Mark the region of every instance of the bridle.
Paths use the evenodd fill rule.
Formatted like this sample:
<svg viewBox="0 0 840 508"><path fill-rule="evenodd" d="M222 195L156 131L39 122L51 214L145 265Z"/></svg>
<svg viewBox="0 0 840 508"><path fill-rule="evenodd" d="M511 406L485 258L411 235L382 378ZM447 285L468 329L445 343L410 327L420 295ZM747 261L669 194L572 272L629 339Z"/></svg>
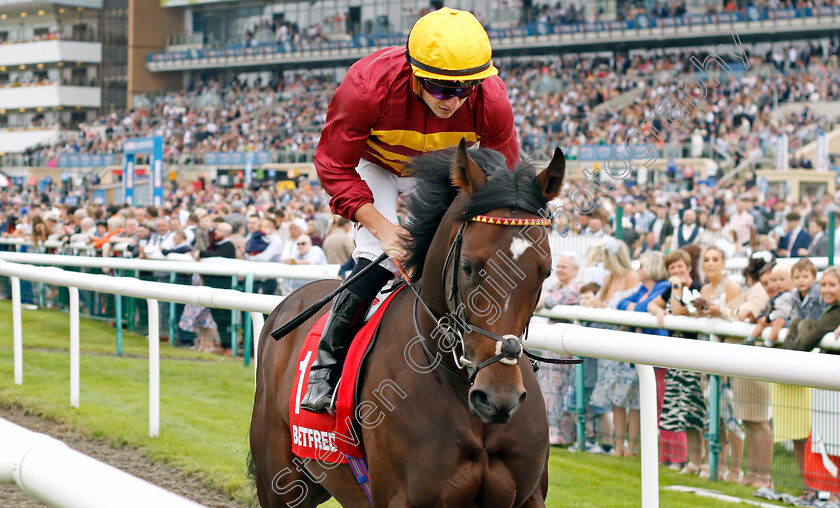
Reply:
<svg viewBox="0 0 840 508"><path fill-rule="evenodd" d="M470 323L465 314L466 307L464 303L458 277L456 262L460 257L464 233L469 222L465 221L459 227L445 258L441 278L441 282L446 291L447 313L437 318L420 296L419 292L408 276L403 272L404 279L415 295L412 314L416 335L423 338L420 342L427 357L435 368L439 367L448 373L472 385L479 371L495 363L500 362L506 365L517 365L519 359L523 354L534 360L557 364L571 364L582 363L581 359L550 359L541 357L530 352L523 346L523 341L527 340L528 324L521 335L507 334L501 336ZM444 366L431 352L420 329L417 317L417 307L418 301L436 324L435 331L443 334L452 353L457 369L467 369L471 372L467 377ZM476 367L466 355L464 333L475 332L496 341L495 355L481 362ZM507 218L478 215L468 221L506 226L538 226L549 227L552 221L547 218ZM461 354L456 353L460 344Z"/></svg>

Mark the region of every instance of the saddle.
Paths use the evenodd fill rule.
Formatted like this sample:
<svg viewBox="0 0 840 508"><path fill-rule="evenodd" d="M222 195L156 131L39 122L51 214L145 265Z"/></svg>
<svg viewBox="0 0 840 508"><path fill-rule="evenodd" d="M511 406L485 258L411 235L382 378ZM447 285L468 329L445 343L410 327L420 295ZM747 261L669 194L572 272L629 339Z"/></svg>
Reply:
<svg viewBox="0 0 840 508"><path fill-rule="evenodd" d="M395 296L405 286L396 284L387 290L391 293L383 299L374 302L367 321L355 336L348 350L342 369L342 376L336 392L335 415L327 413L312 413L300 407L300 403L308 387L309 372L316 356L319 341L330 313L319 318L308 333L300 352L290 402L290 427L292 436L292 451L297 457L317 460L326 463L339 464L348 463L347 457L363 457L361 442L355 425L358 390L359 373L368 354L375 343L380 322L385 311Z"/></svg>

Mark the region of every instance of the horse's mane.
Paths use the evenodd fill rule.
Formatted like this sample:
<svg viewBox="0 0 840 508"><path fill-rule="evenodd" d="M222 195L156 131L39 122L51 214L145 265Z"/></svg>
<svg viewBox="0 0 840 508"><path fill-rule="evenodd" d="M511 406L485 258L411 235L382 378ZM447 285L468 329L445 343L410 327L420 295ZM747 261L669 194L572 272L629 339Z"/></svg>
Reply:
<svg viewBox="0 0 840 508"><path fill-rule="evenodd" d="M459 192L452 184L450 175L455 153L454 148L412 159L405 168L417 179L417 189L407 202L408 214L406 225L411 237L407 245L409 256L405 264L406 271L413 271L412 280L417 282L421 277L428 250L443 217ZM462 221L498 208L509 208L539 214L546 209L547 203L542 190L536 179L536 172L532 165L526 162L519 162L513 171L508 170L504 156L495 150L487 149L472 149L467 152L488 177L487 183L477 191L459 213Z"/></svg>

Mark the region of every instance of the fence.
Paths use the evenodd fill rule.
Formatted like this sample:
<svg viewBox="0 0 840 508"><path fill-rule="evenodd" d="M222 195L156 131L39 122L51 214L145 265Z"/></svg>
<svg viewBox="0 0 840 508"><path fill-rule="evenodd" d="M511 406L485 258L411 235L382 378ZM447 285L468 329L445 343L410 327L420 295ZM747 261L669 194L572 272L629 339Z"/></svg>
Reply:
<svg viewBox="0 0 840 508"><path fill-rule="evenodd" d="M15 383L19 385L23 383L23 357L19 283L21 278L69 287L71 296L70 315L70 399L72 407L79 407L79 313L77 290L82 289L146 299L149 304L149 398L150 402L149 423L149 435L156 438L159 431L159 336L157 324L157 300L194 304L209 307L227 308L249 312L253 323L253 335L244 337L246 358L250 357L252 338L255 350L264 320L262 314L271 312L283 299L275 296L247 294L229 290L167 284L124 278L69 272L60 269L17 264L0 260L0 274L11 278L13 302L13 339Z"/></svg>
<svg viewBox="0 0 840 508"><path fill-rule="evenodd" d="M231 276L231 289L239 287L247 293L253 293L255 280L282 278L286 279L315 280L337 276L339 265L292 265L211 258L198 262L187 256L181 261L147 260L120 258L106 258L8 252L0 252L0 260L19 262L36 265L61 266L97 270L106 268L120 271L156 273L167 273L162 279L166 279L171 283L176 283L176 273L220 276ZM95 293L87 295L87 310L92 315L114 319L116 327L116 343L117 355L122 353L122 329L123 319L127 319L127 329L133 332L136 318L134 300L129 298L124 310L121 294L116 292L112 306L105 312L100 313L99 298ZM238 334L240 329L246 338L251 335L252 320L239 320L238 311L232 311L230 335L233 356L237 355ZM168 333L170 344L174 344L177 321L175 303L168 306ZM45 287L42 283L38 297L39 304L44 307L45 297ZM246 344L243 353L245 365L250 363L250 352ZM36 295L30 294L30 298L34 301Z"/></svg>
<svg viewBox="0 0 840 508"><path fill-rule="evenodd" d="M719 459L721 430L719 426L721 412L720 403L721 384L718 375L724 371L733 352L717 352L718 358L707 363L696 363L694 356L684 364L691 367L675 367L711 374L709 381L709 459L710 479L717 479ZM574 322L601 323L652 329L660 328L655 316L645 312L634 312L561 305L551 309L538 311L538 315L559 319L570 320ZM669 315L665 317L663 328L672 331L694 332L708 334L711 342L717 342L720 336L747 338L754 328L753 324L726 321L718 318L699 318ZM720 344L726 347L736 346L749 356L749 360L745 361L747 369L764 365L767 351L774 351L783 355L801 352L774 350L729 344ZM775 376L760 368L740 377L813 386L802 382L797 373L787 378L788 373L781 370ZM638 338L644 342L653 336L634 334L621 344L619 353L601 351L597 354L584 356L612 359L611 355L625 356L624 351L631 355L635 348L640 346ZM583 400L579 398L575 408L578 416L577 439L579 448L584 449L584 426L586 412ZM670 357L674 342L678 342L680 351L685 344L695 344L703 342L660 337L664 357ZM831 332L824 336L819 346L823 350L840 352L840 343ZM660 360L661 355L653 355L657 358L653 362L646 348L641 363L674 368L673 360ZM575 393L584 394L583 366L575 367ZM820 355L810 355L826 359L822 361L838 365L837 359ZM702 346L696 359L708 360ZM642 371L639 371L640 390L644 389ZM784 340L787 330L783 329L779 335L780 343ZM642 420L643 440L647 423ZM769 330L764 329L763 338L769 337ZM598 329L595 333L610 333L610 331ZM672 357L677 361L686 362L683 358ZM770 361L778 361L773 356ZM662 352L655 348L654 353Z"/></svg>
<svg viewBox="0 0 840 508"><path fill-rule="evenodd" d="M528 345L565 354L604 358L636 363L639 373L642 404L642 504L646 507L658 507L658 488L655 387L651 365L705 372L714 375L728 375L831 389L840 389L840 378L836 377L837 360L824 355L813 355L808 353L755 348L698 341L680 341L648 335L609 330L593 330L574 325L561 324L549 325L535 324L531 326ZM15 281L22 277L43 282L151 299L161 299L248 311L255 320L254 339L258 341L262 314L274 308L280 299L276 297L243 294L237 291L174 286L158 283L68 272L55 268L42 268L0 261L0 274L12 277ZM693 324L680 317L666 317L666 327L676 329L704 329L731 334L739 332L729 323L699 319ZM15 368L16 384L22 384L22 335L18 300L13 305ZM624 316L599 310L597 314L612 322L626 319L631 326L651 326L643 313L623 312ZM153 420L155 391L159 391L159 373L154 362L150 361L150 435L157 435ZM592 315L567 312L588 310L572 307L553 309L545 314L555 317L591 319ZM150 355L157 344L154 326L150 326ZM74 384L71 378L71 390L78 390L78 377ZM78 321L71 318L71 324L78 327ZM74 355L78 362L78 349ZM75 398L78 404L78 391Z"/></svg>
<svg viewBox="0 0 840 508"><path fill-rule="evenodd" d="M0 449L3 453L0 457L0 483L15 483L30 496L51 505L69 508L110 508L114 506L140 508L151 506L162 506L174 508L193 508L203 506L94 459L72 449L64 443L43 434L33 432L0 418Z"/></svg>

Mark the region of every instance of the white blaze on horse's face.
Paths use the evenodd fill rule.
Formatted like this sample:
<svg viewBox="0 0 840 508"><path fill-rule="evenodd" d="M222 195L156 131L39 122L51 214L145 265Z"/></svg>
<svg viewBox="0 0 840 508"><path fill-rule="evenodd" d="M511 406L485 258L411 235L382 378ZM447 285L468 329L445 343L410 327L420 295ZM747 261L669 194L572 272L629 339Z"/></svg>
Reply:
<svg viewBox="0 0 840 508"><path fill-rule="evenodd" d="M517 260L532 244L528 241L523 238L519 237L514 237L512 241L510 246L510 250L513 260Z"/></svg>

